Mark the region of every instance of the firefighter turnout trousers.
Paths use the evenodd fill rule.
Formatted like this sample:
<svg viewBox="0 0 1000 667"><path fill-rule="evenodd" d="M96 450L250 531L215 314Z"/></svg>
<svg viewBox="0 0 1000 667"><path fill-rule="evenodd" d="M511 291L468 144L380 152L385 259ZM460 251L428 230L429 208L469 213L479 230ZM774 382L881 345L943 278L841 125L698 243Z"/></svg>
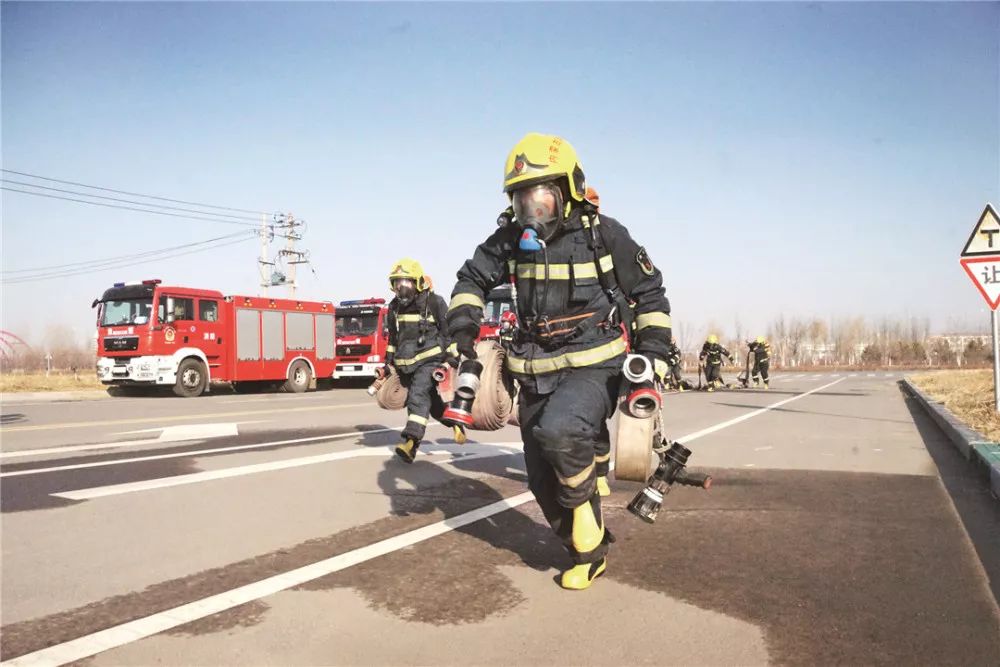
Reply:
<svg viewBox="0 0 1000 667"><path fill-rule="evenodd" d="M399 373L400 382L408 391L406 402L407 416L407 422L401 434L403 440L412 439L418 444L424 438L429 416L439 420L445 408L432 375L434 370L441 364L437 361L421 363L411 371Z"/></svg>
<svg viewBox="0 0 1000 667"><path fill-rule="evenodd" d="M716 382L721 383L721 364L709 363L705 365L705 375L706 381L710 387Z"/></svg>
<svg viewBox="0 0 1000 667"><path fill-rule="evenodd" d="M764 359L759 361L755 359L754 365L752 371L752 376L755 383L758 381L758 377L762 377L765 384L769 383L769 359Z"/></svg>
<svg viewBox="0 0 1000 667"><path fill-rule="evenodd" d="M609 537L604 525L595 481L600 469L606 475L610 456L610 438L607 423L616 405L620 381L620 368L577 368L561 372L559 380L552 393L540 394L522 390L519 404L521 428L529 487L548 521L577 564L597 562L606 555Z"/></svg>

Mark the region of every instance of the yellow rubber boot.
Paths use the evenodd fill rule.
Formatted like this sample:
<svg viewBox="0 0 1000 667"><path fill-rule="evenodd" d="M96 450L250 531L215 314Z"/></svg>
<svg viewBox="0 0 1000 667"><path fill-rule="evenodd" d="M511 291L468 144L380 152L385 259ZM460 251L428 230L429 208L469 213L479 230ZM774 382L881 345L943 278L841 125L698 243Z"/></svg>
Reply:
<svg viewBox="0 0 1000 667"><path fill-rule="evenodd" d="M417 450L417 443L412 439L408 439L402 444L398 445L395 449L395 454L406 463L413 464Z"/></svg>
<svg viewBox="0 0 1000 667"><path fill-rule="evenodd" d="M454 439L457 444L462 445L467 442L467 436L465 431L463 427L459 425L454 425L453 427Z"/></svg>
<svg viewBox="0 0 1000 667"><path fill-rule="evenodd" d="M604 558L594 563L586 563L577 565L570 569L563 572L560 579L560 584L563 588L571 590L584 590L590 587L594 580L606 571L606 558Z"/></svg>
<svg viewBox="0 0 1000 667"><path fill-rule="evenodd" d="M596 480L596 486L597 492L600 497L607 497L611 495L611 491L606 476L598 476Z"/></svg>
<svg viewBox="0 0 1000 667"><path fill-rule="evenodd" d="M592 551L600 545L604 537L605 532L602 518L595 516L592 503L588 501L573 509L573 522L571 532L572 543L575 550L580 553L587 553Z"/></svg>

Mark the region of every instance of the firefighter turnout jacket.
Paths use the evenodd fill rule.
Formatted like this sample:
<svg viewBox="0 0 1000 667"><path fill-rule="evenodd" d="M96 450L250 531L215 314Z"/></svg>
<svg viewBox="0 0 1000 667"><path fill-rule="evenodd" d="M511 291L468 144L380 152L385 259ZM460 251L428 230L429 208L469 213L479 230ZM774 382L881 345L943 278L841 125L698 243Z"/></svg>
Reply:
<svg viewBox="0 0 1000 667"><path fill-rule="evenodd" d="M670 307L663 288L661 272L650 261L646 251L631 238L626 228L614 219L599 213L590 205L576 208L542 250L528 251L519 248L520 227L514 223L503 226L482 243L458 272L448 315L450 333L478 331L486 294L497 285L512 280L515 287L517 313L520 324L506 360L508 370L529 392L546 395L556 387L561 371L577 368L620 367L627 348L626 331L633 332L632 351L651 357L661 378L665 373L671 334Z"/></svg>
<svg viewBox="0 0 1000 667"><path fill-rule="evenodd" d="M447 305L442 297L429 290L425 290L418 293L411 303L403 307L397 299L393 299L388 306L388 322L389 336L387 350L387 355L398 371L404 374L412 373L419 365L429 362L441 362L446 359L449 346L447 331Z"/></svg>
<svg viewBox="0 0 1000 667"><path fill-rule="evenodd" d="M755 359L758 363L768 361L770 354L770 344L766 341L762 343L761 342L753 341L748 346L750 351L754 353Z"/></svg>
<svg viewBox="0 0 1000 667"><path fill-rule="evenodd" d="M710 343L706 342L703 346L698 359L705 360L707 365L716 366L721 365L722 361L722 355L731 360L732 356L730 352L719 343Z"/></svg>

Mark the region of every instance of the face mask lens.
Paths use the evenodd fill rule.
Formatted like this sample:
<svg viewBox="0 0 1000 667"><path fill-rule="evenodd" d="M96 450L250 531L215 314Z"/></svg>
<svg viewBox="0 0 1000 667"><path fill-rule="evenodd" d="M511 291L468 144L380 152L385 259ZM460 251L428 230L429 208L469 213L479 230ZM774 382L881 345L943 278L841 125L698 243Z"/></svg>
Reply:
<svg viewBox="0 0 1000 667"><path fill-rule="evenodd" d="M549 238L556 229L562 207L562 196L558 187L550 183L544 183L515 191L512 195L512 202L516 218L522 226L536 229L544 239Z"/></svg>
<svg viewBox="0 0 1000 667"><path fill-rule="evenodd" d="M405 305L412 301L416 293L415 283L412 279L404 278L400 278L393 281L393 289L396 294L399 301Z"/></svg>

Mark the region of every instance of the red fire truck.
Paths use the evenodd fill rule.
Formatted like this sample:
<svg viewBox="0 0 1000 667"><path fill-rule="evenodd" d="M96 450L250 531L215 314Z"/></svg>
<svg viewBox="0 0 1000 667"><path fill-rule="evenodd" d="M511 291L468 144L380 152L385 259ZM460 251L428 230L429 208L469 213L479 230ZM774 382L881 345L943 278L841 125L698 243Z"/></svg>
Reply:
<svg viewBox="0 0 1000 667"><path fill-rule="evenodd" d="M500 318L503 313L512 310L512 289L508 283L495 288L487 295L482 322L480 326L480 339L494 339L499 337Z"/></svg>
<svg viewBox="0 0 1000 667"><path fill-rule="evenodd" d="M194 397L208 391L210 381L232 382L237 389L281 382L289 392L306 392L313 378L332 378L335 364L334 307L332 303L245 296L225 296L219 291L160 285L161 280L147 280L140 283L117 283L92 304L98 308L98 347L97 376L107 386L172 386L177 396Z"/></svg>
<svg viewBox="0 0 1000 667"><path fill-rule="evenodd" d="M387 308L385 298L370 298L361 300L342 301L336 311L336 351L337 361L333 375L333 379L357 378L374 378L377 368L384 365L388 339Z"/></svg>

